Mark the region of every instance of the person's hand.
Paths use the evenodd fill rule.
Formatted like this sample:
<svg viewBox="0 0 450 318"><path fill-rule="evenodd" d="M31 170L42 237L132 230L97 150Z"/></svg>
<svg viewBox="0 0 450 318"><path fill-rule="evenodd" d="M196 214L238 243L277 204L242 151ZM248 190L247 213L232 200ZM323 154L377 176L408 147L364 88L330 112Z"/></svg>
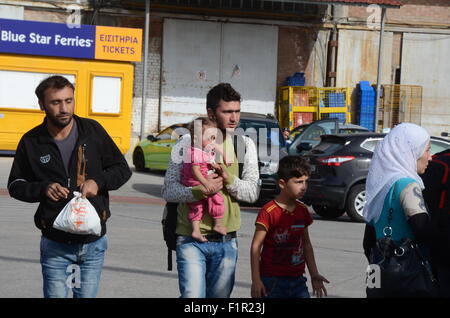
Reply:
<svg viewBox="0 0 450 318"><path fill-rule="evenodd" d="M265 287L262 281L260 279L252 282L251 289L251 297L254 298L262 298L268 295L266 293Z"/></svg>
<svg viewBox="0 0 450 318"><path fill-rule="evenodd" d="M204 184L203 185L206 190L206 192L211 193L215 193L216 186L214 182L215 181L210 182L208 179L208 182ZM215 179L211 179L213 180Z"/></svg>
<svg viewBox="0 0 450 318"><path fill-rule="evenodd" d="M80 191L82 195L83 198L96 196L98 192L98 186L96 182L92 179L88 179L80 185Z"/></svg>
<svg viewBox="0 0 450 318"><path fill-rule="evenodd" d="M62 186L58 183L53 183L49 185L48 185L45 191L45 195L52 200L56 202L60 200L61 199L67 199L68 196L70 192L69 189L66 188Z"/></svg>
<svg viewBox="0 0 450 318"><path fill-rule="evenodd" d="M209 186L208 189L202 185L200 187L201 192L206 195L211 195L216 193L220 191L223 187L223 178L217 174L212 174L205 177L208 181Z"/></svg>
<svg viewBox="0 0 450 318"><path fill-rule="evenodd" d="M228 178L228 175L221 165L222 164L212 163L211 165L215 170L217 174L223 178L224 182L226 182Z"/></svg>
<svg viewBox="0 0 450 318"><path fill-rule="evenodd" d="M329 282L326 278L319 274L318 274L311 277L311 281L313 290L313 296L320 298L324 295L327 296L327 292L325 287L323 283L329 283Z"/></svg>

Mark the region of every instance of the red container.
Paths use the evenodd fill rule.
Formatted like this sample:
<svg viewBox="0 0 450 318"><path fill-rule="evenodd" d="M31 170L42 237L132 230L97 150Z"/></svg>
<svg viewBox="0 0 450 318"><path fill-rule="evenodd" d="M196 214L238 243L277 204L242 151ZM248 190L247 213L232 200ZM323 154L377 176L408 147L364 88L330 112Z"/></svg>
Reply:
<svg viewBox="0 0 450 318"><path fill-rule="evenodd" d="M312 122L313 120L313 113L297 112L296 112L292 115L294 115L294 127L296 127L304 124L308 124Z"/></svg>
<svg viewBox="0 0 450 318"><path fill-rule="evenodd" d="M309 106L309 100L308 93L307 91L303 91L297 92L294 91L293 96L293 106Z"/></svg>

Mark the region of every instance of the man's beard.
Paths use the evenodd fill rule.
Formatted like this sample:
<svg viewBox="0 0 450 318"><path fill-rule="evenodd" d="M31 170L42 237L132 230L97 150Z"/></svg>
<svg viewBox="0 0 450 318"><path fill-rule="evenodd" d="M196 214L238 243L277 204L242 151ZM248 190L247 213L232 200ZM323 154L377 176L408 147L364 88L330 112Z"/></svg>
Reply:
<svg viewBox="0 0 450 318"><path fill-rule="evenodd" d="M64 128L71 123L71 122L73 118L73 114L66 114L69 116L68 119L64 120L62 120L55 116L49 115L47 112L47 117L51 123L55 126L59 128Z"/></svg>

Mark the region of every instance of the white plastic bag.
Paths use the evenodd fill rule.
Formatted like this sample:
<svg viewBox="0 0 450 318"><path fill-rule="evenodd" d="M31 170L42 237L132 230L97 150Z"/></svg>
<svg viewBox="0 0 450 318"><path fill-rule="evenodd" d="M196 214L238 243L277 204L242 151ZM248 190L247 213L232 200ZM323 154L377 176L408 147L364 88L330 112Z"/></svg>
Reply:
<svg viewBox="0 0 450 318"><path fill-rule="evenodd" d="M101 228L100 219L95 209L87 199L83 199L80 193L75 191L73 199L69 201L59 214L53 224L53 228L75 234L93 234L99 236L101 235Z"/></svg>

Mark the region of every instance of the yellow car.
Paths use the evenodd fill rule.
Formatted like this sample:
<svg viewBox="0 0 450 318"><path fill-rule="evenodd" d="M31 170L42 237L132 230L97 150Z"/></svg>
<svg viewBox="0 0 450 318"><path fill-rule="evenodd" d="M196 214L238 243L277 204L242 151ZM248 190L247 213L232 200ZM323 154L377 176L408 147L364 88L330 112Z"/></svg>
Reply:
<svg viewBox="0 0 450 318"><path fill-rule="evenodd" d="M133 152L133 161L136 171L145 171L146 169L161 170L167 170L172 148L173 146L182 135L188 133L187 127L187 123L183 124L176 124L172 125L158 133L156 136L150 135L144 140L143 140L137 144Z"/></svg>

